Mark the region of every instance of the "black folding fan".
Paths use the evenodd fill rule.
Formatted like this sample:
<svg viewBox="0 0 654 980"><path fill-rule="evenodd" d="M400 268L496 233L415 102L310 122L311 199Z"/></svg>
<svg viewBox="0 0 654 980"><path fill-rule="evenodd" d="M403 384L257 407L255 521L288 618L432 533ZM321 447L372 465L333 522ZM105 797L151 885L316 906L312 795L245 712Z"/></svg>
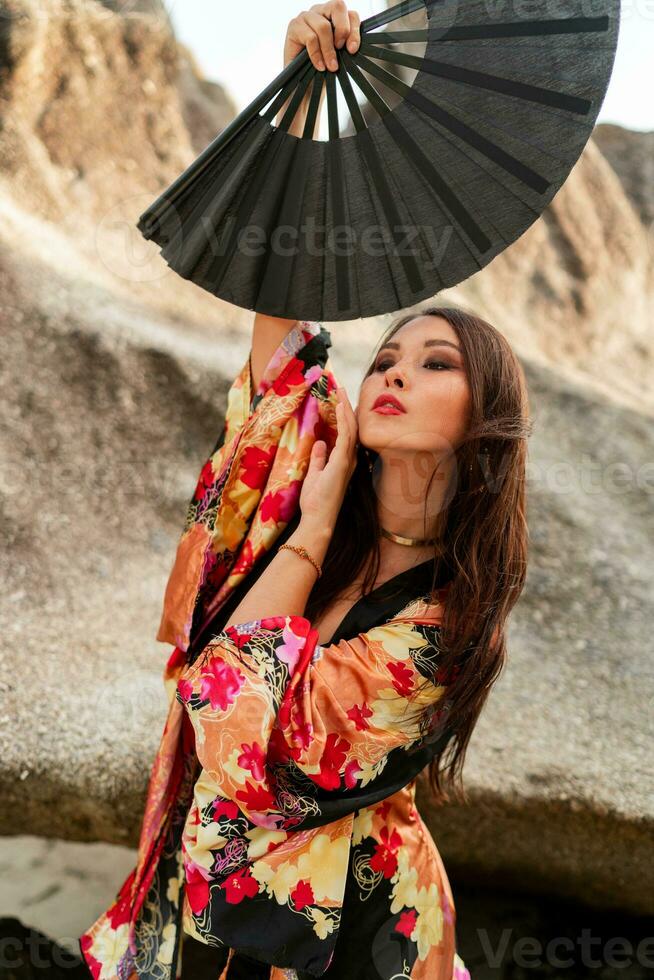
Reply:
<svg viewBox="0 0 654 980"><path fill-rule="evenodd" d="M566 0L564 16L550 17L550 0L532 0L527 16L497 17L498 7L483 0L406 0L362 21L360 49L354 54L338 49L339 71L316 71L305 48L142 214L137 226L146 239L155 240L170 268L213 294L240 307L275 316L331 322L403 310L465 279L485 266L533 224L563 184L590 137L607 89L615 57L620 17L620 0ZM389 32L378 29L404 16L424 14L424 28ZM310 106L301 139L287 132L302 101ZM325 85L329 139L314 138ZM338 83L354 129L348 136L339 118ZM410 85L397 76L404 69L417 71ZM288 101L280 126L273 121ZM405 52L418 43L421 56Z"/></svg>

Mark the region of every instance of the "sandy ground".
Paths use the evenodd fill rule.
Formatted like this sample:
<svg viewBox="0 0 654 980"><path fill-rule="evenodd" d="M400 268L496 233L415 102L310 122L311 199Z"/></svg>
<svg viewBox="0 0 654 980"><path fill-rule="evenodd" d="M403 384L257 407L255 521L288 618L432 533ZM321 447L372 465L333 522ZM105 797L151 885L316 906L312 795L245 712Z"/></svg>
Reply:
<svg viewBox="0 0 654 980"><path fill-rule="evenodd" d="M11 916L20 919L24 925L38 929L67 949L79 954L77 938L109 905L118 889L135 864L136 852L132 849L102 844L88 844L38 838L33 836L0 837L0 917Z"/></svg>

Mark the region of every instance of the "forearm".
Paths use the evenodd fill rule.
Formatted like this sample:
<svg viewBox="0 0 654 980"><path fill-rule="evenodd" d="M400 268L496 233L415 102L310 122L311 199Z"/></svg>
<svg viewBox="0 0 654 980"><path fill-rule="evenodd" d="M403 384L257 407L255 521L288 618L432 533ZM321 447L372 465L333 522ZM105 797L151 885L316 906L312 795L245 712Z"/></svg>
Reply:
<svg viewBox="0 0 654 980"><path fill-rule="evenodd" d="M317 571L309 560L288 549L278 551L232 614L225 627L271 616L286 615L302 616L317 577ZM299 525L288 540L289 544L304 546L317 563L322 565L333 533L331 529L319 527L301 519Z"/></svg>

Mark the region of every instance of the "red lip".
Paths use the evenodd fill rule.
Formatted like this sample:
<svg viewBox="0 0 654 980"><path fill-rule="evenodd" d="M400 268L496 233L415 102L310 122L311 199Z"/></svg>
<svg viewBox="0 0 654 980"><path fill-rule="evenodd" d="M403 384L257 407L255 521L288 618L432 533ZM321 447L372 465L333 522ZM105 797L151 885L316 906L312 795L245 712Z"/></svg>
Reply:
<svg viewBox="0 0 654 980"><path fill-rule="evenodd" d="M388 393L379 396L375 401L372 407L373 410L384 404L392 404L399 412L406 412L406 410L398 399L393 395Z"/></svg>

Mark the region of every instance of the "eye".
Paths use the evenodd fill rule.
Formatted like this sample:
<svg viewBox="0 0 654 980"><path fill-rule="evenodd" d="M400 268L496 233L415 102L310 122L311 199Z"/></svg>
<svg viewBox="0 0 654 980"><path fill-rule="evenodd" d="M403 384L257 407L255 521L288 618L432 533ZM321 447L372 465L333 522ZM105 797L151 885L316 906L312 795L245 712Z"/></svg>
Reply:
<svg viewBox="0 0 654 980"><path fill-rule="evenodd" d="M424 366L429 368L436 367L447 369L451 369L451 365L445 362L435 360L427 361ZM386 370L388 366L392 365L393 361L386 359L378 362L373 370L378 371Z"/></svg>

